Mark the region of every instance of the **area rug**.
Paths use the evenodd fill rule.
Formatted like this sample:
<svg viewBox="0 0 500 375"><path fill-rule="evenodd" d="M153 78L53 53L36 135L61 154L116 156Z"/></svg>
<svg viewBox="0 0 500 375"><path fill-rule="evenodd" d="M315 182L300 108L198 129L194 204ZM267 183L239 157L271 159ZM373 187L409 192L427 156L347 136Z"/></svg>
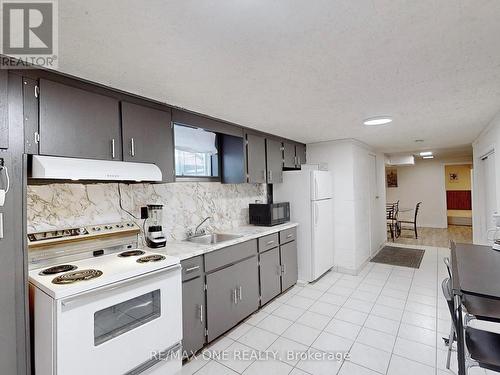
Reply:
<svg viewBox="0 0 500 375"><path fill-rule="evenodd" d="M381 263L396 266L408 267L417 269L419 268L425 252L426 251L421 249L405 248L389 246L385 246L385 247L381 249L375 257L371 259L371 262L377 263Z"/></svg>

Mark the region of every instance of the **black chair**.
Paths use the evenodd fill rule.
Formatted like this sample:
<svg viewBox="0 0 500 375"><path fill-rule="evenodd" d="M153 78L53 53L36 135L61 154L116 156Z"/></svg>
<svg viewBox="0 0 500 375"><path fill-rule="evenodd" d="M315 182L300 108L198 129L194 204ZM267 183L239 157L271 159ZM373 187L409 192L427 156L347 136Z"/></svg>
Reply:
<svg viewBox="0 0 500 375"><path fill-rule="evenodd" d="M395 202L397 203L387 203L386 206L386 214L387 226L389 230L391 235L391 238L394 242L398 235L398 223L399 205L399 201Z"/></svg>
<svg viewBox="0 0 500 375"><path fill-rule="evenodd" d="M416 205L414 216L414 220L413 221L403 220L399 220L398 222L399 230L413 230L415 234L415 238L418 239L417 222L418 213L422 202L418 202ZM413 226L409 227L405 227L401 224L410 224Z"/></svg>
<svg viewBox="0 0 500 375"><path fill-rule="evenodd" d="M480 309L480 305L463 304L466 310L465 323L466 323L465 332L465 343L470 357L466 361L466 367L467 371L471 367L476 366L496 372L500 372L500 342L500 334L471 327L466 325L473 319L478 319L499 322L496 318L471 315L472 311L485 311ZM443 280L442 285L442 289L451 315L452 323L449 338L444 338L445 343L448 347L446 368L450 369L450 362L453 343L456 339L456 329L457 325L452 289L452 274L449 259L445 257L444 261L447 267L447 270L450 277Z"/></svg>
<svg viewBox="0 0 500 375"><path fill-rule="evenodd" d="M466 327L465 336L466 346L469 352L470 358L476 361L467 363L467 369L473 366L477 365L482 368L497 372L500 372L500 334L471 327Z"/></svg>

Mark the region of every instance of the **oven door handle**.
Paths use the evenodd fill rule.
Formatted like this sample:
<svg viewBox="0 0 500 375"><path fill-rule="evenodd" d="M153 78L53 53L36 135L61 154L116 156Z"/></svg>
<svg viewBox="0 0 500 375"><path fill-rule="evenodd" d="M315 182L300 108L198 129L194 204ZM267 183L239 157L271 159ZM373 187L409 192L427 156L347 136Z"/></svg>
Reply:
<svg viewBox="0 0 500 375"><path fill-rule="evenodd" d="M122 281L116 283L111 286L105 286L83 292L75 296L70 297L61 301L62 307L67 308L76 303L81 301L82 297L87 297L91 295L102 293L108 293L126 287L127 285L134 284L146 280L150 278L156 277L160 274L166 274L181 269L181 264L177 264L170 267L162 269L145 274Z"/></svg>

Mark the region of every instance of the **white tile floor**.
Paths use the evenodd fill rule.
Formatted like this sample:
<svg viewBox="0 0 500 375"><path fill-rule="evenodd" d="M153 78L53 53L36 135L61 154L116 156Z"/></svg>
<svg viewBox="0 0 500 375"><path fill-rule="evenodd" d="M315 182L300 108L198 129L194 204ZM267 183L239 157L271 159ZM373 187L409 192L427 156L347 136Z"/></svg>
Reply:
<svg viewBox="0 0 500 375"><path fill-rule="evenodd" d="M418 246L427 250L419 270L369 263L358 276L330 272L315 283L302 287L296 286L269 304L209 347L201 354L183 367L182 375L258 374L367 375L385 374L392 375L442 375L457 373L456 352L453 352L452 371L445 370L446 348L441 337L448 335L451 322L446 304L441 292L441 280L447 276L442 259L450 254L447 248ZM348 352L349 358L345 360L324 357L323 353ZM288 352L303 353L308 351L317 357L312 358L288 357ZM485 371L475 367L468 373L486 375Z"/></svg>

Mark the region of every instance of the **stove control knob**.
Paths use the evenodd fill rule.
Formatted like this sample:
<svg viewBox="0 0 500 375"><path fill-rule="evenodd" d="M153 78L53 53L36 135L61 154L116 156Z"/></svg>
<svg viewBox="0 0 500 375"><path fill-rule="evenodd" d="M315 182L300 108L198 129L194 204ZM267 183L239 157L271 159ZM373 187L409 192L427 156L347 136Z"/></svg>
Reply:
<svg viewBox="0 0 500 375"><path fill-rule="evenodd" d="M133 223L127 223L127 225L126 223L127 227L132 227L133 225Z"/></svg>
<svg viewBox="0 0 500 375"><path fill-rule="evenodd" d="M112 229L112 226L107 225L103 227L105 228L104 229L108 230Z"/></svg>
<svg viewBox="0 0 500 375"><path fill-rule="evenodd" d="M116 228L124 228L124 225L122 224L118 224L117 223Z"/></svg>
<svg viewBox="0 0 500 375"><path fill-rule="evenodd" d="M85 234L86 233L86 229L82 227L83 228L79 228L78 230L78 234L81 235Z"/></svg>
<svg viewBox="0 0 500 375"><path fill-rule="evenodd" d="M93 227L92 230L95 231L99 231L102 229L99 227Z"/></svg>

